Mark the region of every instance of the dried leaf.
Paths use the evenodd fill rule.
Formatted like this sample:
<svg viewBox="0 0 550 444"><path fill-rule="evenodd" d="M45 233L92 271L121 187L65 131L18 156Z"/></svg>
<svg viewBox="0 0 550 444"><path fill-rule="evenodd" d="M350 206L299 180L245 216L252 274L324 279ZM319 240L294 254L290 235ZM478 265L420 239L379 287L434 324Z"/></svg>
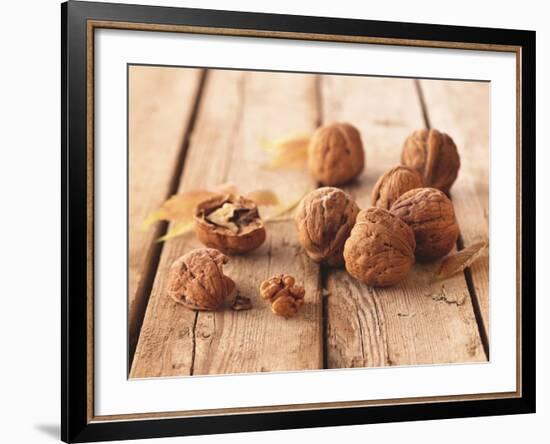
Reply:
<svg viewBox="0 0 550 444"><path fill-rule="evenodd" d="M215 187L213 191L216 193L223 194L229 194L238 195L239 193L238 187L233 183L229 182L222 184Z"/></svg>
<svg viewBox="0 0 550 444"><path fill-rule="evenodd" d="M265 222L275 222L279 221L283 219L287 216L296 208L303 198L309 191L307 191L296 199L288 203L279 205L279 207L275 209L276 210L264 219Z"/></svg>
<svg viewBox="0 0 550 444"><path fill-rule="evenodd" d="M164 236L160 237L157 241L160 242L168 240L184 234L194 229L194 221L193 220L180 223L175 223L171 225L168 231Z"/></svg>
<svg viewBox="0 0 550 444"><path fill-rule="evenodd" d="M259 206L272 206L277 205L280 203L277 195L273 191L269 190L257 190L249 193L246 197L252 200Z"/></svg>
<svg viewBox="0 0 550 444"><path fill-rule="evenodd" d="M439 270L436 276L439 279L445 279L452 276L457 273L461 272L468 267L485 254L488 248L488 244L486 241L482 241L475 244L456 253L449 255L443 259Z"/></svg>
<svg viewBox="0 0 550 444"><path fill-rule="evenodd" d="M267 168L272 169L302 169L306 165L308 153L307 152L308 146L311 136L310 134L303 134L273 141L262 141L263 148L270 154L271 158Z"/></svg>

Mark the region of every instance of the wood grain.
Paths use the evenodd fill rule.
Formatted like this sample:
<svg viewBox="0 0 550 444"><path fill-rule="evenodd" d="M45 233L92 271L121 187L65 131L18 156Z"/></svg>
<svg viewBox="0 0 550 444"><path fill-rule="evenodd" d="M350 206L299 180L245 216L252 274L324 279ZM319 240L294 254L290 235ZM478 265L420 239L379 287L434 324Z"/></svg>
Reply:
<svg viewBox="0 0 550 444"><path fill-rule="evenodd" d="M329 368L468 362L486 360L466 282L463 276L456 276L441 283L432 281L438 263L416 264L408 278L400 284L389 288L371 288L353 279L344 270L331 270L327 276L326 323L327 361ZM366 170L357 182L346 189L355 196L361 208L370 207L370 193L378 177L386 170L399 163L402 144L409 132L424 126L420 103L413 80L328 76L323 78L321 87L323 122L348 121L358 126L362 134L366 152Z"/></svg>
<svg viewBox="0 0 550 444"><path fill-rule="evenodd" d="M490 84L485 82L429 81L424 79L420 82L431 126L452 135L461 155L461 169L456 182L451 190L451 194L461 232L462 244L466 247L489 238L489 146L490 114L489 110ZM480 310L484 333L489 341L489 255L475 262L467 272L471 278L475 294Z"/></svg>
<svg viewBox="0 0 550 444"><path fill-rule="evenodd" d="M164 293L166 270L177 257L193 248L200 246L192 234L167 242L162 253L130 376L139 377L312 369L322 367L322 332L319 270L298 247L292 223L286 222L268 226L268 238L260 249L248 255L231 258L225 272L236 281L240 295L252 298L254 309L246 312L235 312L228 309L213 313L195 313L171 301ZM318 120L315 81L314 76L227 71L210 71L183 172L180 190L215 186L228 181L235 183L244 192L260 188L270 188L286 198L291 199L313 185L303 172L274 172L261 169L267 160L260 147L262 139L313 130ZM262 280L282 271L291 273L306 287L306 305L298 317L287 320L272 315L268 304L260 299L258 289Z"/></svg>
<svg viewBox="0 0 550 444"><path fill-rule="evenodd" d="M155 271L154 265L160 246L154 241L161 235L160 226L152 230L142 230L141 226L149 213L158 208L171 192L171 185L179 160L200 85L201 70L192 69L186 70L145 66L129 66L129 93L128 102L129 108L129 172L128 229L129 233L128 270L128 320L130 353L133 353L149 295L152 275Z"/></svg>

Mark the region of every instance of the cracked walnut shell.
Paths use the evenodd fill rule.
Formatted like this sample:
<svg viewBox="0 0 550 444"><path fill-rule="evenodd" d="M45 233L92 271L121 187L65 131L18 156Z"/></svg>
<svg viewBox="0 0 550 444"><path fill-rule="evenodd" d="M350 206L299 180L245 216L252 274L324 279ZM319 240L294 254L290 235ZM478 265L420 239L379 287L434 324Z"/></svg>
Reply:
<svg viewBox="0 0 550 444"><path fill-rule="evenodd" d="M459 228L456 222L453 205L449 198L440 190L433 188L419 188L405 192L392 206L390 211L408 224L414 232L416 241L416 248L415 253L418 258L427 260L439 258L449 253L456 244L459 233Z"/></svg>
<svg viewBox="0 0 550 444"><path fill-rule="evenodd" d="M199 204L196 209L194 217L196 234L199 241L208 247L214 248L226 254L243 254L258 248L264 241L266 237L266 231L255 202L245 197L228 194L213 197Z"/></svg>
<svg viewBox="0 0 550 444"><path fill-rule="evenodd" d="M169 296L175 301L190 309L197 310L207 310L212 311L217 309L223 305L225 301L230 301L236 296L236 285L231 279L223 274L223 265L229 260L226 256L217 250L208 248L202 248L193 250L177 259L171 266L168 273L167 290Z"/></svg>
<svg viewBox="0 0 550 444"><path fill-rule="evenodd" d="M371 196L371 205L389 210L394 201L398 199L402 194L412 189L422 187L423 183L422 177L417 170L404 166L396 166L385 173L379 178L374 187Z"/></svg>
<svg viewBox="0 0 550 444"><path fill-rule="evenodd" d="M371 286L389 286L397 283L406 277L414 263L415 240L413 231L405 222L385 209L372 207L366 210L362 210L357 217L356 223L345 245L344 254L346 269L353 277Z"/></svg>
<svg viewBox="0 0 550 444"><path fill-rule="evenodd" d="M281 274L264 281L260 287L260 294L262 298L270 301L272 305L272 312L277 315L283 316L286 318L293 317L304 304L305 291L303 287L296 285L294 277L289 275Z"/></svg>
<svg viewBox="0 0 550 444"><path fill-rule="evenodd" d="M322 184L332 186L345 184L356 178L363 170L365 161L362 141L359 131L353 126L347 123L335 123L318 128L313 135L308 146L308 169L315 179Z"/></svg>
<svg viewBox="0 0 550 444"><path fill-rule="evenodd" d="M460 158L455 144L450 136L435 129L422 129L414 132L407 138L404 144L401 157L401 163L417 170L423 177L424 186L436 188L448 194L451 187L457 177L460 166Z"/></svg>
<svg viewBox="0 0 550 444"><path fill-rule="evenodd" d="M309 193L303 198L298 207L295 218L299 241L309 257L316 262L322 262L335 267L343 265L343 250L344 244L354 224L359 208L349 195L340 189L329 187L322 187Z"/></svg>

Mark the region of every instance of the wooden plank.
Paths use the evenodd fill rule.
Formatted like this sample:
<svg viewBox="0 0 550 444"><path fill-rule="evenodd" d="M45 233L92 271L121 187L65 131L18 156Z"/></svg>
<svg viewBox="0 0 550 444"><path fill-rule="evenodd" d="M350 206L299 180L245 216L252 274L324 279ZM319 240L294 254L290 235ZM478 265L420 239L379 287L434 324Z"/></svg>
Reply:
<svg viewBox="0 0 550 444"><path fill-rule="evenodd" d="M431 125L451 135L457 145L461 158L461 168L456 182L451 191L452 198L461 230L462 244L466 247L483 240L489 241L489 146L490 114L489 110L490 84L485 82L428 81L421 80L421 86ZM471 277L483 324L484 333L489 341L489 257L487 256L474 263L468 272Z"/></svg>
<svg viewBox="0 0 550 444"><path fill-rule="evenodd" d="M171 185L189 123L200 84L202 70L192 69L186 70L145 66L130 66L129 71L129 96L128 100L129 124L129 172L128 230L129 234L128 253L128 320L130 351L130 360L135 347L148 298L154 266L159 252L159 245L154 240L160 236L161 225L153 230L143 231L141 227L147 215L158 207L172 191Z"/></svg>
<svg viewBox="0 0 550 444"><path fill-rule="evenodd" d="M327 278L326 322L327 360L329 368L469 362L486 360L466 282L461 274L442 283L433 283L433 275L438 263L427 264L416 264L405 282L389 288L373 288L356 281L343 270L331 270ZM347 121L356 125L361 131L366 152L366 170L356 183L346 188L356 199L361 208L370 207L370 194L376 180L386 170L399 163L402 144L409 133L424 126L421 106L412 80L379 78L330 76L322 79L321 87L323 122Z"/></svg>
<svg viewBox="0 0 550 444"><path fill-rule="evenodd" d="M318 266L309 260L298 245L292 222L268 225L268 238L261 248L247 255L231 258L225 272L234 279L241 295L252 298L253 309L245 312L235 312L228 309L216 312L193 312L171 301L164 293L166 272L171 263L182 254L200 245L192 234L167 242L163 250L130 377L140 377L311 369L322 367L321 295ZM313 184L303 171L276 172L263 170L260 166L267 160L260 147L262 138L276 138L282 135L313 130L318 119L314 76L230 71L210 71L185 165L180 190L216 185L229 181L238 185L244 192L267 187L290 199L296 197ZM268 304L260 298L258 289L261 282L272 275L283 272L291 273L306 287L306 304L298 316L288 320L273 315Z"/></svg>

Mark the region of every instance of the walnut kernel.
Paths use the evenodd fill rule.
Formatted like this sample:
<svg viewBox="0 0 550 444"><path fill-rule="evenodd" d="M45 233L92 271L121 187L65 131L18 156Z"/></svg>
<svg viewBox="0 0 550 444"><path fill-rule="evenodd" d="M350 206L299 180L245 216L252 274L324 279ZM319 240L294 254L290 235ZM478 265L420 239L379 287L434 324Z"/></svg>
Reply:
<svg viewBox="0 0 550 444"><path fill-rule="evenodd" d="M303 287L296 285L294 278L289 275L281 274L264 281L260 287L260 294L262 298L271 302L272 306L272 313L282 316L286 318L293 317L304 304L305 291Z"/></svg>

